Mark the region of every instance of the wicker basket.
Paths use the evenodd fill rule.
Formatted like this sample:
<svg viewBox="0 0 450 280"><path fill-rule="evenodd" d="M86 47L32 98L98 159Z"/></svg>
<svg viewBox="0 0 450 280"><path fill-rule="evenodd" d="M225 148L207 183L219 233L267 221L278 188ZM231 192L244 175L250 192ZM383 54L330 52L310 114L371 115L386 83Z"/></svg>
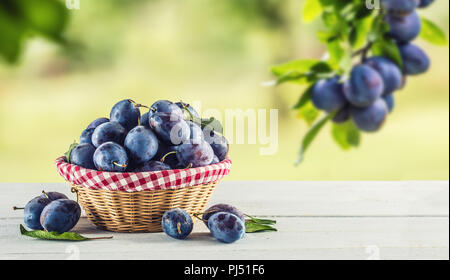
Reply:
<svg viewBox="0 0 450 280"><path fill-rule="evenodd" d="M62 158L58 158L56 164L59 172L70 184L87 216L88 220L99 229L117 232L162 232L161 223L162 216L165 211L174 208L182 208L191 215L203 212L215 188L221 179L229 173L232 161L228 160L220 165L203 168L166 171L162 173L150 172L146 178L153 178L153 181L146 181L141 178L142 185L135 185L138 183L124 183L115 190L108 189L124 179L118 181L113 184L108 185L105 178L103 186L89 185L80 178L92 178L96 174L102 176L108 173L84 169L64 162ZM164 188L157 185L161 178L178 177L170 183L165 182ZM214 176L209 173L215 170L221 171ZM142 173L127 173L133 176L144 174ZM184 181L185 177L199 179L197 180L191 179ZM210 181L206 183L197 183L202 181ZM125 173L110 176L120 176ZM206 171L208 176L203 176ZM94 175L85 176L91 173ZM131 184L132 189L128 188Z"/></svg>

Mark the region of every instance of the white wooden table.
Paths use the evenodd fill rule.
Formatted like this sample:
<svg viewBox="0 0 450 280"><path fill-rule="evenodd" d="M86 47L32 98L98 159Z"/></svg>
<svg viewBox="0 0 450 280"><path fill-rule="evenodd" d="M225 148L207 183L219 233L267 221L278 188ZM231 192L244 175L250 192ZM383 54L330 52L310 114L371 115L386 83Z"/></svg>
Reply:
<svg viewBox="0 0 450 280"><path fill-rule="evenodd" d="M65 183L32 183L24 184L0 183L1 208L0 213L0 259L197 259L449 259L449 181L377 182L282 182L232 181L219 184L209 204L222 202L232 204L249 214L277 219L278 232L246 234L245 238L233 244L223 244L212 239L203 223L197 222L192 233L187 240L181 241L170 238L163 233L142 233L136 234L114 233L97 230L83 216L74 230L84 235L92 237L113 235L114 239L79 242L44 241L19 235L19 225L22 221L22 212L10 210L16 205L23 205L43 189L50 191L60 191L74 197Z"/></svg>

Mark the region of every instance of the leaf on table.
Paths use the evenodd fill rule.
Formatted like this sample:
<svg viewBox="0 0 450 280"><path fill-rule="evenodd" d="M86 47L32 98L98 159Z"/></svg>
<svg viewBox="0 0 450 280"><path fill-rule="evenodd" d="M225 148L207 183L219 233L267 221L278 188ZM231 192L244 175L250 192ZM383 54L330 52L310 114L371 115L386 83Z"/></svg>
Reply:
<svg viewBox="0 0 450 280"><path fill-rule="evenodd" d="M246 220L245 226L246 228L246 233L250 233L268 231L277 231L277 229L267 224L261 224L255 223L250 220Z"/></svg>
<svg viewBox="0 0 450 280"><path fill-rule="evenodd" d="M246 216L250 219L246 220L254 223L270 225L276 224L276 220L266 219L262 219L254 217L249 215L244 215Z"/></svg>
<svg viewBox="0 0 450 280"><path fill-rule="evenodd" d="M67 232L60 234L56 232L49 232L41 230L37 230L29 231L25 229L23 225L20 225L20 230L21 234L29 237L46 240L51 240L72 241L85 241L99 239L109 239L113 238L112 236L108 237L87 238L77 233L73 232Z"/></svg>

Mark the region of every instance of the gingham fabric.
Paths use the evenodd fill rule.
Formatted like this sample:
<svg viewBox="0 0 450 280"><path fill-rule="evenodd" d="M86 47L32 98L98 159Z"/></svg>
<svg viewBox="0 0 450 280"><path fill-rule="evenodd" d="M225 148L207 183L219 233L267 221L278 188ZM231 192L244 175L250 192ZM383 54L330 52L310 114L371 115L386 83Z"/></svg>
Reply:
<svg viewBox="0 0 450 280"><path fill-rule="evenodd" d="M95 190L105 190L131 192L150 190L176 189L219 181L225 176L229 174L232 162L229 158L219 163L207 166L195 168L170 170L150 172L128 173L130 172L107 172L88 169L65 162L66 158L64 156L57 159L55 163L59 174L67 181L75 185L84 187Z"/></svg>

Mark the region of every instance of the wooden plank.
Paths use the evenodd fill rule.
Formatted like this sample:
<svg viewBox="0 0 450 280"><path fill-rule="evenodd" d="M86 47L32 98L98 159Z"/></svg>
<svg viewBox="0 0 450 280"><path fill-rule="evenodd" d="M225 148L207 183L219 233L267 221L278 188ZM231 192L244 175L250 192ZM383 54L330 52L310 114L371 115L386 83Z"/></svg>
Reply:
<svg viewBox="0 0 450 280"><path fill-rule="evenodd" d="M449 216L449 181L415 181L381 182L304 182L284 181L280 182L254 181L225 181L218 186L210 201L210 205L217 203L231 203L246 213L258 215L295 216L432 216ZM23 205L29 200L40 193L42 189L61 191L73 197L67 184L62 183L28 184L14 184L0 183L1 190L0 203L6 206L0 209L0 217L9 217L11 213L10 208L15 205Z"/></svg>
<svg viewBox="0 0 450 280"><path fill-rule="evenodd" d="M69 258L90 259L257 259L367 259L371 258L388 259L449 259L449 218L291 218L278 218L278 232L274 232L247 234L242 240L232 244L225 244L215 241L209 234L206 227L201 223L196 223L194 231L187 240L182 241L173 239L161 233L120 234L100 231L91 226L84 217L74 230L88 236L97 236L114 235L113 239L74 243L36 240L19 235L18 225L21 220L14 218L1 220L0 245L0 259L65 259Z"/></svg>

